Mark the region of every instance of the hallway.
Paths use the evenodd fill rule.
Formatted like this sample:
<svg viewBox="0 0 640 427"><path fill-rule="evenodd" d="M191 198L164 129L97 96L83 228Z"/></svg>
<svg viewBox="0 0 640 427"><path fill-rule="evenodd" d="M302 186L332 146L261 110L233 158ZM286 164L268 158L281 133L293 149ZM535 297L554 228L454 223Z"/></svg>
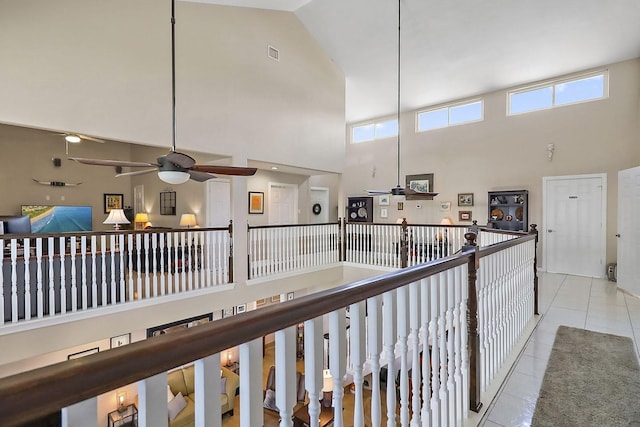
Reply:
<svg viewBox="0 0 640 427"><path fill-rule="evenodd" d="M541 273L539 280L539 308L542 318L519 357L516 365L500 389L496 399L489 406L480 425L487 427L496 427L529 426L554 340L556 330L559 325L566 325L606 333L631 337L634 341L637 353L640 340L640 299L625 294L617 290L616 283L601 279L555 274Z"/></svg>

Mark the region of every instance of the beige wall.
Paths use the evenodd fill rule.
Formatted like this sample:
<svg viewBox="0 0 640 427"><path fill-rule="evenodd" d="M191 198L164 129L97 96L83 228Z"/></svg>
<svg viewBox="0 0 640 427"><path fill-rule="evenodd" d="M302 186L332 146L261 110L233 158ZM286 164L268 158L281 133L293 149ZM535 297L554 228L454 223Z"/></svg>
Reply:
<svg viewBox="0 0 640 427"><path fill-rule="evenodd" d="M254 159L330 171L341 171L344 163L344 76L292 13L181 2L176 3L176 56L178 148L226 155L244 159ZM0 68L0 121L41 128L73 131L112 139L166 147L171 147L170 3L153 0L58 0L3 0L0 4L0 49L4 66ZM280 61L276 62L267 56L268 44L280 49Z"/></svg>
<svg viewBox="0 0 640 427"><path fill-rule="evenodd" d="M514 116L506 116L506 90L485 94L484 121L420 133L414 133L414 112L403 113L401 120L402 127L401 181L408 174L434 173L435 191L440 193L434 201L407 201L400 213L393 202L389 208L389 223L404 215L412 222L439 222L443 216L449 216L458 224L457 194L470 192L475 194L473 218L483 225L487 220L487 191L504 189L527 189L530 194L529 222L542 225L542 177L549 176L606 173L608 178L607 199L607 262L616 260L615 238L617 219L617 171L640 164L640 59L609 65L610 93L609 99ZM396 184L396 140L392 139L355 145L347 143L347 163L343 179L344 196L364 195L363 189L389 188ZM438 204L443 201L452 201L451 213L441 212ZM550 142L555 144L555 154L551 163L547 157L547 146ZM380 221L379 208L376 203L375 221Z"/></svg>

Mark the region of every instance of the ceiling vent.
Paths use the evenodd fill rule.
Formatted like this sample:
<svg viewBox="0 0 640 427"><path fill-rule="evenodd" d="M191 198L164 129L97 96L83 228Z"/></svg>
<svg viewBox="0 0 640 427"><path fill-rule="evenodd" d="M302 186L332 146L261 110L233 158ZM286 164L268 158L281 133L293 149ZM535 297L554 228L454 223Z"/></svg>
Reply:
<svg viewBox="0 0 640 427"><path fill-rule="evenodd" d="M279 61L279 50L269 45L268 48L268 56L272 59L278 61Z"/></svg>

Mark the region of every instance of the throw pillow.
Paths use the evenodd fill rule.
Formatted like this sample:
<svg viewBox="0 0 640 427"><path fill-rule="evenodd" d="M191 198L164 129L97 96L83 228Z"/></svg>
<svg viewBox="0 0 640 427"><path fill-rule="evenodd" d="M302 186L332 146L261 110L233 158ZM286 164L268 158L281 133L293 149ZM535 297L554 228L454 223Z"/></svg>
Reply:
<svg viewBox="0 0 640 427"><path fill-rule="evenodd" d="M267 389L265 393L265 397L263 406L268 409L270 409L279 412L279 410L276 405L275 402L275 393L272 389Z"/></svg>
<svg viewBox="0 0 640 427"><path fill-rule="evenodd" d="M173 421L177 416L187 405L187 403L180 391L168 404L168 416L170 421Z"/></svg>
<svg viewBox="0 0 640 427"><path fill-rule="evenodd" d="M169 385L167 385L167 402L169 402L174 398L174 394L173 394Z"/></svg>
<svg viewBox="0 0 640 427"><path fill-rule="evenodd" d="M226 394L226 389L227 379L228 378L224 377L220 379L220 393L222 394Z"/></svg>

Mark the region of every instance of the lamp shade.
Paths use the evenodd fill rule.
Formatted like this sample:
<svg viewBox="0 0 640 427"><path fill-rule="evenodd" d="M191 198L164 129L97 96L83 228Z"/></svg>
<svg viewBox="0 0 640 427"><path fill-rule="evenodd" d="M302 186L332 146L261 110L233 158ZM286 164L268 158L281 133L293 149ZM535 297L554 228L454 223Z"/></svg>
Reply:
<svg viewBox="0 0 640 427"><path fill-rule="evenodd" d="M197 225L195 214L182 214L180 221L180 226L186 226L188 229Z"/></svg>
<svg viewBox="0 0 640 427"><path fill-rule="evenodd" d="M106 224L114 224L114 229L118 230L120 228L120 224L129 224L130 222L126 217L124 213L123 209L112 209L107 217L103 223Z"/></svg>
<svg viewBox="0 0 640 427"><path fill-rule="evenodd" d="M145 223L149 221L149 218L147 213L143 212L141 213L137 213L135 216L134 222L137 223Z"/></svg>
<svg viewBox="0 0 640 427"><path fill-rule="evenodd" d="M442 225L453 225L453 224L452 220L448 217L443 217L440 223Z"/></svg>
<svg viewBox="0 0 640 427"><path fill-rule="evenodd" d="M159 171L158 174L159 179L167 183L172 184L181 184L187 182L190 178L190 174L186 172L178 171Z"/></svg>
<svg viewBox="0 0 640 427"><path fill-rule="evenodd" d="M323 384L322 391L325 392L329 392L333 390L333 379L329 369L324 369L323 372Z"/></svg>

